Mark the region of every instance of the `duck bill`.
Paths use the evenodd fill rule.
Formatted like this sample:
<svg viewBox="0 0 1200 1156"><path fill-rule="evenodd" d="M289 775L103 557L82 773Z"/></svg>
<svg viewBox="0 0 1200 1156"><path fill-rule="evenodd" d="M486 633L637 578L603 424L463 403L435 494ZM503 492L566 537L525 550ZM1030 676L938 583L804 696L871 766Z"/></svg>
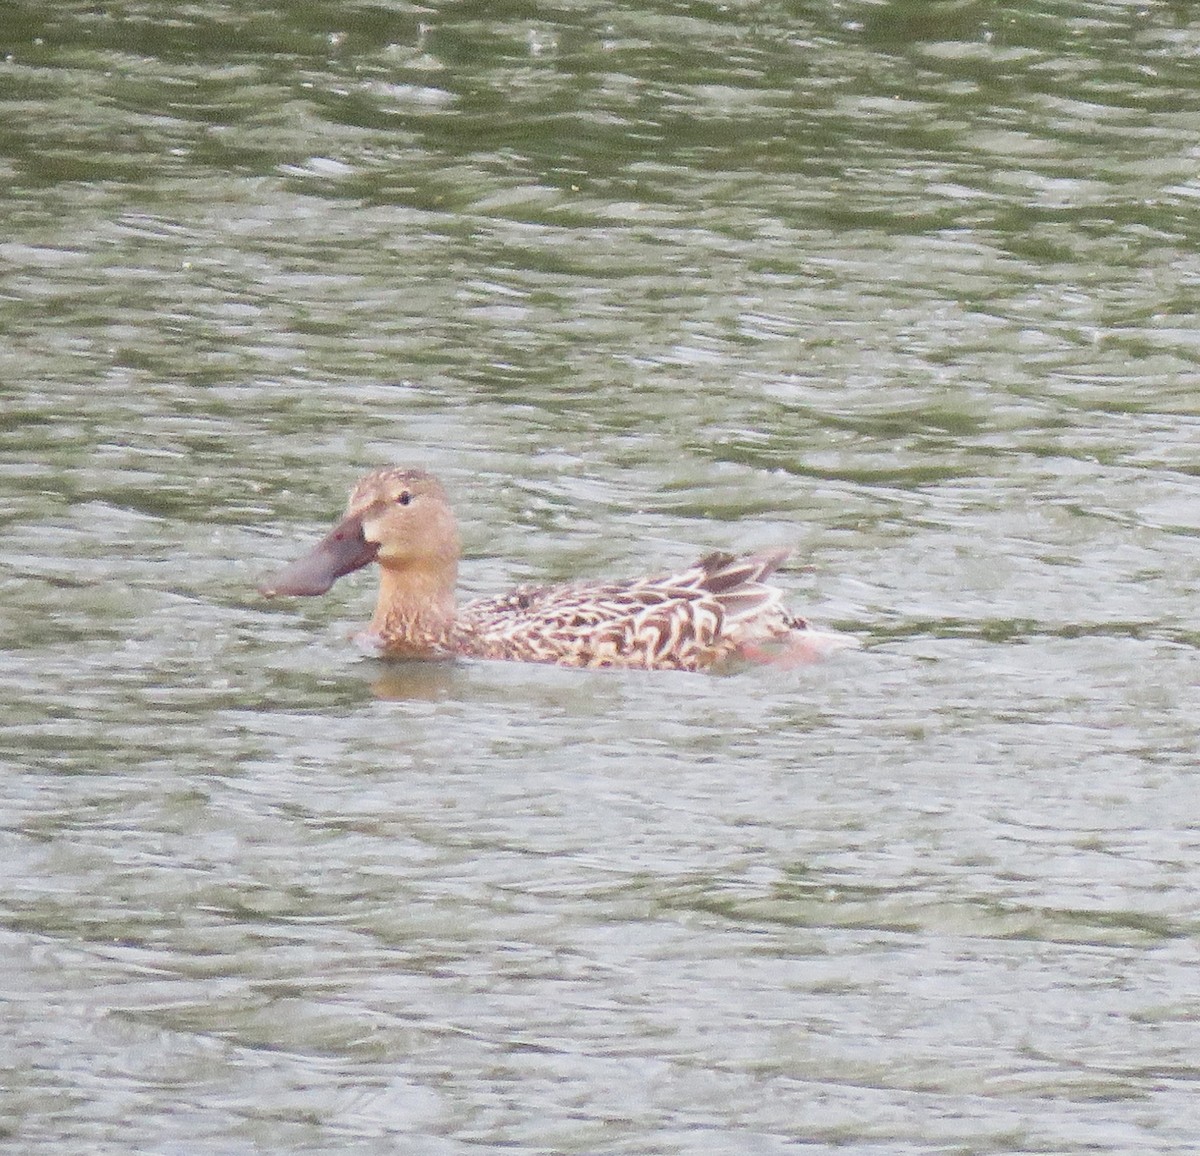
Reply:
<svg viewBox="0 0 1200 1156"><path fill-rule="evenodd" d="M266 596L314 596L326 593L337 579L375 561L380 544L367 541L364 536L361 515L349 515L339 523L307 554L261 584L258 591Z"/></svg>

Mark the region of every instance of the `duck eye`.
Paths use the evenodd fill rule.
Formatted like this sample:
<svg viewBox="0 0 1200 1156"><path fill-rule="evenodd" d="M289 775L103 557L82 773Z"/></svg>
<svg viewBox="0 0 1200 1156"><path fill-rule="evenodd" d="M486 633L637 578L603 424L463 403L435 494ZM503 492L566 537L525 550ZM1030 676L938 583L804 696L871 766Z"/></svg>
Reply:
<svg viewBox="0 0 1200 1156"><path fill-rule="evenodd" d="M412 496L410 492L405 490L400 493L396 499L397 503L403 506L407 506L412 501Z"/></svg>

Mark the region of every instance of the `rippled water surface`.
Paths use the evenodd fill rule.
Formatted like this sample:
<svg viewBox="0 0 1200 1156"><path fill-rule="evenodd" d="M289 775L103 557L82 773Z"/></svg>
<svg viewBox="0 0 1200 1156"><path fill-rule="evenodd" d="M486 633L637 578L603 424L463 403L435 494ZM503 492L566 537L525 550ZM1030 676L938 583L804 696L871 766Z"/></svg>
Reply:
<svg viewBox="0 0 1200 1156"><path fill-rule="evenodd" d="M1191 4L1155 2L466 3L30 3L0 11L0 847L0 1147L15 1153L874 1153L1194 1153L1200 1143L1200 811L1196 789L1200 668L1200 328L1200 20ZM794 548L784 580L793 607L866 643L822 667L718 676L579 672L507 665L391 666L362 658L347 638L370 610L371 576L352 577L321 601L264 603L254 584L323 532L360 471L393 460L438 471L464 523L464 592L494 592L520 581L656 571L714 549Z"/></svg>

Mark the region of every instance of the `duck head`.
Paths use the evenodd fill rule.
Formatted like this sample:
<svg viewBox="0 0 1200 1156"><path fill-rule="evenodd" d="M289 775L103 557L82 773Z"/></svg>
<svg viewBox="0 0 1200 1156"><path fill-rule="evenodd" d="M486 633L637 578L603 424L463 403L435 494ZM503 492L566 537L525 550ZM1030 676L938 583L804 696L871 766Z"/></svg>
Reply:
<svg viewBox="0 0 1200 1156"><path fill-rule="evenodd" d="M345 515L311 551L258 586L264 596L314 596L326 593L337 579L376 561L382 569L385 585L419 587L425 597L454 590L460 546L457 526L441 484L430 474L421 470L389 467L368 473L353 488Z"/></svg>

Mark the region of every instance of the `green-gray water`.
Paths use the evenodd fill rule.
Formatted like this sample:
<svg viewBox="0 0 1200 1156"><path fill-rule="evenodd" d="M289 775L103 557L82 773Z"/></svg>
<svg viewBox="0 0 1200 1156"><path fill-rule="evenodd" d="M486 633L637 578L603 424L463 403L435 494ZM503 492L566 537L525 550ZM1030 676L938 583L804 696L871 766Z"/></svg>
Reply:
<svg viewBox="0 0 1200 1156"><path fill-rule="evenodd" d="M0 593L0 1148L15 1153L686 1154L1189 1153L1200 1145L1200 742L1200 327L1200 17L1192 4L1161 2L442 3L131 3L0 4ZM324 531L359 472L387 461L425 465L443 476L464 522L464 592L493 593L519 581L658 571L711 550L794 546L788 601L818 623L859 634L866 648L817 668L722 677L594 673L482 663L391 668L363 658L346 639L370 610L367 574L310 603L264 603L254 583Z"/></svg>

